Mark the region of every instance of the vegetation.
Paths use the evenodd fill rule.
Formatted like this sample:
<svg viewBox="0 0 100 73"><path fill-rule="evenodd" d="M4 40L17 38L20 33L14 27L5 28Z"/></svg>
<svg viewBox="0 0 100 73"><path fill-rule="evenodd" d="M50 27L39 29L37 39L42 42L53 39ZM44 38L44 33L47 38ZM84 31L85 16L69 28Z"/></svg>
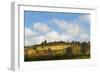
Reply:
<svg viewBox="0 0 100 73"><path fill-rule="evenodd" d="M24 49L25 47L24 52L24 61L35 61L50 60L54 60L69 59L86 59L90 58L90 42L81 42L75 41L67 42L69 41L66 42L62 41L48 42L46 40L41 43L41 44L29 46L25 46Z"/></svg>

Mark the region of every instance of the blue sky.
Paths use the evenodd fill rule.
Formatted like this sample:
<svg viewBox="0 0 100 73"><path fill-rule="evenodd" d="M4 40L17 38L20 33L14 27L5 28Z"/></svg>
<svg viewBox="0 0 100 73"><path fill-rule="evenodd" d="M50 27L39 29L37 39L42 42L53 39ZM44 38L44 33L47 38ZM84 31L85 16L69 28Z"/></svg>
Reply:
<svg viewBox="0 0 100 73"><path fill-rule="evenodd" d="M46 40L49 42L56 40L57 41L61 40L65 41L69 40L84 41L89 41L90 37L90 14L78 13L69 13L53 12L47 12L31 11L24 11L24 19L25 33L26 37L25 35L25 44L28 45L37 44L42 43L40 42ZM36 41L36 39L39 39L40 41ZM61 36L62 38L59 37Z"/></svg>

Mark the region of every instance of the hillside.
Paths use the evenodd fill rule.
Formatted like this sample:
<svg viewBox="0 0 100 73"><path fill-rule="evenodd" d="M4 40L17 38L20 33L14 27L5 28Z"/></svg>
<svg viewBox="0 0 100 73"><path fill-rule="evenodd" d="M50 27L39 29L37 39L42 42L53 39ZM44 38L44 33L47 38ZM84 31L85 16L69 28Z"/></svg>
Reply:
<svg viewBox="0 0 100 73"><path fill-rule="evenodd" d="M40 58L44 57L53 57L58 56L59 59L59 56L63 56L62 57L66 55L67 56L72 57L70 56L74 56L85 55L83 54L88 55L90 55L90 49L88 43L86 43L86 45L83 44L83 49L84 47L85 46L86 46L85 49L82 50L82 43L77 42L73 42L67 43L62 41L56 42L50 42L48 44L46 41L42 42L42 43L37 45L27 46L28 47L25 46L24 54L25 58L26 61L28 57L29 60L35 60L33 59L39 58L40 61ZM45 58L47 59L49 58L47 58ZM50 58L51 59L53 58Z"/></svg>

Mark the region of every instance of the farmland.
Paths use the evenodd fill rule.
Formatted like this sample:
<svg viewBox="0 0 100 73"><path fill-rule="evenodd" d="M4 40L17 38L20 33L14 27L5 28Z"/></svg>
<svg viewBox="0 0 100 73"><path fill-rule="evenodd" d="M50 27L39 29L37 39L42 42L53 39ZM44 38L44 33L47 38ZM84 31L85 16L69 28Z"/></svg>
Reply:
<svg viewBox="0 0 100 73"><path fill-rule="evenodd" d="M63 41L53 42L51 42L47 43L46 41L42 43L41 44L29 46L25 46L24 51L24 61L26 62L31 61L35 61L50 60L57 60L72 59L89 59L90 57L90 43L82 42L84 43L77 42L73 42L67 43Z"/></svg>

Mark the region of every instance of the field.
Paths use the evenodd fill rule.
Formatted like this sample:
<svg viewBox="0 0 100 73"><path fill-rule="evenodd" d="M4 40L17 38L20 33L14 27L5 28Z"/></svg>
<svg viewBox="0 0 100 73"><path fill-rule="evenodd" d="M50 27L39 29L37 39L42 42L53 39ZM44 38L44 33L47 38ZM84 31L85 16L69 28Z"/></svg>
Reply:
<svg viewBox="0 0 100 73"><path fill-rule="evenodd" d="M89 44L85 44L84 46L84 43L82 48L82 44L75 43L71 43L59 42L53 42L51 43L44 43L37 45L29 46L25 47L24 52L24 61L27 61L25 62L30 61L40 61L44 60L42 61L47 60L57 60L72 59L89 59L90 57L90 48Z"/></svg>

